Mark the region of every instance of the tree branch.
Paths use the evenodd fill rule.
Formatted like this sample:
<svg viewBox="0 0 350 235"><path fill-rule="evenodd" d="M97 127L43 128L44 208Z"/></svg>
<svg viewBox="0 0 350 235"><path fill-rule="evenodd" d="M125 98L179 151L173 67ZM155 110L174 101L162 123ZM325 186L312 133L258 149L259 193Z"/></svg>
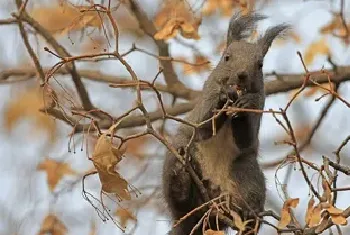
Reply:
<svg viewBox="0 0 350 235"><path fill-rule="evenodd" d="M60 57L69 57L71 56L65 48L59 44L53 36L33 18L26 13L25 9L22 13L22 15L21 19L26 22L37 31L40 35L44 37L47 42L53 47ZM76 70L74 62L71 63L66 65L67 70L71 73L74 84L79 95L84 109L89 110L93 109L93 106L91 102L87 91L84 85L81 80L81 78L79 74ZM17 1L21 4L22 0L15 0Z"/></svg>
<svg viewBox="0 0 350 235"><path fill-rule="evenodd" d="M163 40L158 40L154 39L154 35L156 34L157 30L155 26L152 21L148 18L146 14L140 7L136 0L129 0L130 8L132 12L133 12L137 19L140 27L145 33L153 39L157 46L159 51L159 56L165 57L169 57L169 51L168 44ZM183 89L184 85L184 84L179 81L172 64L170 61L160 61L161 64L163 68L164 77L167 84L170 88L172 88Z"/></svg>

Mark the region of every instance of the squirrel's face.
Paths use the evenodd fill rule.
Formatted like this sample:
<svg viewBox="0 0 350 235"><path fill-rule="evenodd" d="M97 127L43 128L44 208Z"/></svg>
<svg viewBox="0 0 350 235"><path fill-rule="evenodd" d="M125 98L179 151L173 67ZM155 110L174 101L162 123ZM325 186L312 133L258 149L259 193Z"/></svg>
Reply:
<svg viewBox="0 0 350 235"><path fill-rule="evenodd" d="M233 85L237 87L237 89L248 92L259 92L263 87L263 74L262 72L264 55L260 48L259 48L258 44L254 44L243 41L233 41L227 48L224 52L220 61L216 69L219 73L220 83L231 86Z"/></svg>
<svg viewBox="0 0 350 235"><path fill-rule="evenodd" d="M211 75L214 79L212 80L224 86L234 86L235 88L248 93L254 93L264 91L263 75L262 70L264 57L276 37L288 29L288 25L284 24L275 26L266 30L264 36L260 37L255 44L246 42L245 40L248 36L247 32L252 29L253 29L256 22L265 18L264 16L257 14L241 15L239 14L232 17L229 24L227 36L227 47L223 54L219 63ZM208 81L211 82L210 78Z"/></svg>

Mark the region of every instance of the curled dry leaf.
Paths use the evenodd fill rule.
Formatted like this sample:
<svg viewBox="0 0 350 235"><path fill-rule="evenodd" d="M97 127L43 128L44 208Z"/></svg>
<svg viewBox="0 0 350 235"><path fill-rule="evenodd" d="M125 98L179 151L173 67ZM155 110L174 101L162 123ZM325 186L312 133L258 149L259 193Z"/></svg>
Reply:
<svg viewBox="0 0 350 235"><path fill-rule="evenodd" d="M290 223L291 219L291 208L296 208L299 202L299 198L296 198L292 199L287 199L284 203L281 213L281 218L278 224L278 228L282 229L283 228L284 228Z"/></svg>
<svg viewBox="0 0 350 235"><path fill-rule="evenodd" d="M187 1L179 0L168 0L164 2L163 8L156 14L155 20L155 26L161 29L154 35L154 39L161 40L166 40L175 37L179 31L181 35L186 38L196 39L200 38L198 34L198 29L201 23L201 18L195 17L188 4Z"/></svg>
<svg viewBox="0 0 350 235"><path fill-rule="evenodd" d="M331 206L325 210L327 210L329 212L332 222L337 225L347 225L347 219L342 215L343 211L344 210Z"/></svg>
<svg viewBox="0 0 350 235"><path fill-rule="evenodd" d="M155 17L154 19L154 23L157 28L163 28L169 20L177 17L179 18L190 19L193 17L193 13L190 11L188 3L182 0L164 0L163 3L162 8L157 12Z"/></svg>
<svg viewBox="0 0 350 235"><path fill-rule="evenodd" d="M70 174L71 175L75 175L76 173L70 166L69 164L62 162L58 162L52 159L47 158L37 166L37 170L44 170L47 174L47 178L48 184L50 191L53 191L58 182L62 179L64 175Z"/></svg>
<svg viewBox="0 0 350 235"><path fill-rule="evenodd" d="M313 227L319 224L321 220L321 217L322 209L320 205L317 205L316 207L312 209L312 211L310 215L310 220L308 225L311 227Z"/></svg>
<svg viewBox="0 0 350 235"><path fill-rule="evenodd" d="M240 230L238 231L244 231L246 228L246 226L251 220L242 221L241 217L235 212L234 211L230 211L230 215L233 217L235 226Z"/></svg>
<svg viewBox="0 0 350 235"><path fill-rule="evenodd" d="M44 28L50 32L55 34L59 34L63 35L73 30L80 30L88 26L92 27L101 28L102 24L101 20L98 14L98 12L91 10L84 12L80 11L90 9L85 6L74 6L71 4L69 4L64 1L62 4L52 7L43 7L37 8L30 12L29 13L32 17L40 23Z"/></svg>
<svg viewBox="0 0 350 235"><path fill-rule="evenodd" d="M340 209L335 207L329 202L323 202L318 204L317 206L313 207L314 203L314 201L313 197L312 197L309 202L308 207L307 214L306 212L305 220L306 224L310 227L318 226L321 227L325 226L325 223L328 223L328 220L330 216L330 218L334 224L341 225L347 225L347 221L346 218L342 215L343 211L343 210ZM323 185L324 189L326 187L324 182L323 181ZM328 213L324 213L327 211ZM326 217L324 216L327 215ZM322 231L324 230L319 230Z"/></svg>
<svg viewBox="0 0 350 235"><path fill-rule="evenodd" d="M224 235L224 231L221 231L209 229L210 230L206 230L204 233L204 235Z"/></svg>
<svg viewBox="0 0 350 235"><path fill-rule="evenodd" d="M91 159L98 172L99 176L102 186L102 190L107 193L115 193L117 197L120 197L121 199L130 200L131 198L130 192L128 190L128 184L126 180L121 177L119 173L115 171L116 165L122 160L122 156L125 150L120 150L113 146L111 140L104 134L100 136L97 142Z"/></svg>
<svg viewBox="0 0 350 235"><path fill-rule="evenodd" d="M115 216L119 217L121 226L124 227L126 227L128 221L131 220L135 221L137 220L135 216L128 210L123 208L118 208L115 213Z"/></svg>
<svg viewBox="0 0 350 235"><path fill-rule="evenodd" d="M196 19L192 24L188 22L187 21L186 19L182 18L177 18L173 19L170 19L163 28L154 35L154 38L158 40L165 40L170 39L176 36L179 31L182 36L186 38L195 39L199 39L198 30L199 26L201 23L201 19Z"/></svg>
<svg viewBox="0 0 350 235"><path fill-rule="evenodd" d="M344 217L340 215L331 215L331 219L334 224L339 225L347 225L347 219Z"/></svg>
<svg viewBox="0 0 350 235"><path fill-rule="evenodd" d="M326 40L324 37L319 40L312 43L310 45L307 49L304 56L304 61L306 65L310 65L313 61L316 55L328 55L330 54L330 50Z"/></svg>
<svg viewBox="0 0 350 235"><path fill-rule="evenodd" d="M314 208L314 204L315 202L314 197L312 197L309 201L307 211L305 217L305 222L309 227L313 227L319 224L321 220L321 216L322 208L320 204L315 207Z"/></svg>
<svg viewBox="0 0 350 235"><path fill-rule="evenodd" d="M54 215L50 214L46 216L42 224L39 232L38 235L44 235L48 234L55 235L63 235L67 234L67 230L66 226Z"/></svg>
<svg viewBox="0 0 350 235"><path fill-rule="evenodd" d="M308 203L308 206L305 217L305 222L308 226L309 224L311 219L313 208L315 201L313 196L312 196Z"/></svg>

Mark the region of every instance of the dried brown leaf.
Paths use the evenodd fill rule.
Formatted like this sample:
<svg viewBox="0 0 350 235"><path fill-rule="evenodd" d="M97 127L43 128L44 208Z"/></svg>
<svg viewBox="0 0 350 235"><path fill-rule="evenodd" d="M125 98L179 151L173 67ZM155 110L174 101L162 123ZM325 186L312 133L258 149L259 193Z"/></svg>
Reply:
<svg viewBox="0 0 350 235"><path fill-rule="evenodd" d="M194 65L185 63L183 64L184 74L188 75L190 74L199 73L210 70L210 63L207 57L200 55L196 55L195 58Z"/></svg>
<svg viewBox="0 0 350 235"><path fill-rule="evenodd" d="M27 118L35 121L35 125L33 127L33 133L37 133L42 130L46 132L51 142L54 142L56 138L57 128L55 123L53 119L49 116L44 113L39 111L40 109L45 108L52 107L55 103L52 98L51 95L57 99L57 97L53 91L46 89L44 90L35 88L31 88L19 94L16 98L11 100L7 105L4 111L4 125L6 130L10 131L15 125L19 120Z"/></svg>
<svg viewBox="0 0 350 235"><path fill-rule="evenodd" d="M310 216L309 226L312 227L316 226L320 223L321 219L321 215L322 209L320 205L319 205L314 208L313 208L312 212Z"/></svg>
<svg viewBox="0 0 350 235"><path fill-rule="evenodd" d="M97 233L96 225L95 221L92 221L91 225L91 229L89 235L96 235Z"/></svg>
<svg viewBox="0 0 350 235"><path fill-rule="evenodd" d="M341 215L343 212L344 211L340 209L332 206L331 205L328 209L327 207L327 211L332 215Z"/></svg>
<svg viewBox="0 0 350 235"><path fill-rule="evenodd" d="M332 193L328 183L326 179L322 179L322 183L323 193L322 197L326 198L327 202L331 203L332 199Z"/></svg>
<svg viewBox="0 0 350 235"><path fill-rule="evenodd" d="M300 199L299 198L295 198L293 199L287 199L285 202L285 206L291 208L289 207L296 208L299 203Z"/></svg>
<svg viewBox="0 0 350 235"><path fill-rule="evenodd" d="M167 40L172 38L176 36L179 31L183 37L188 38L195 39L199 39L198 31L197 33L200 24L199 20L194 21L192 24L186 21L186 19L182 18L175 18L169 20L162 29L157 32L154 36L155 39L160 40Z"/></svg>
<svg viewBox="0 0 350 235"><path fill-rule="evenodd" d="M121 226L124 227L126 227L128 221L131 220L135 221L137 220L136 218L129 210L121 208L118 208L115 213L115 216L119 217Z"/></svg>
<svg viewBox="0 0 350 235"><path fill-rule="evenodd" d="M330 23L329 23L321 28L320 30L321 34L330 34L335 35L339 37L343 37L347 36L347 30L344 25L341 18L340 14L334 14L333 18ZM347 25L348 30L350 27L350 25ZM348 36L350 36L349 34Z"/></svg>
<svg viewBox="0 0 350 235"><path fill-rule="evenodd" d="M126 142L125 144L126 148L126 152L125 153L135 157L139 160L143 160L144 159L143 156L147 146L151 143L152 138L153 137L149 135L145 135L140 137L131 139Z"/></svg>
<svg viewBox="0 0 350 235"><path fill-rule="evenodd" d="M48 185L50 190L53 191L58 182L62 179L64 175L75 175L76 173L70 166L69 164L62 162L58 162L52 159L47 158L37 166L37 170L43 170L47 173L47 177Z"/></svg>
<svg viewBox="0 0 350 235"><path fill-rule="evenodd" d="M315 202L314 197L311 197L308 203L308 206L305 217L305 222L308 226L311 220L312 213L314 204Z"/></svg>
<svg viewBox="0 0 350 235"><path fill-rule="evenodd" d="M210 230L206 230L204 233L204 235L224 235L224 231L221 231L209 229Z"/></svg>
<svg viewBox="0 0 350 235"><path fill-rule="evenodd" d="M186 38L196 39L200 38L198 34L198 29L201 23L201 18L195 17L188 4L187 1L179 0L168 0L164 2L163 7L157 14L155 18L155 23L156 27L160 29L154 36L155 39L160 40L166 40L174 37L180 32L181 35Z"/></svg>
<svg viewBox="0 0 350 235"><path fill-rule="evenodd" d="M335 86L335 84L334 83L328 84L330 83L323 83L325 84L321 84L318 86L312 87L308 89L304 92L304 96L306 97L310 97L314 95L319 91L320 91L324 94L328 91L324 90L327 89L334 90Z"/></svg>
<svg viewBox="0 0 350 235"><path fill-rule="evenodd" d="M233 217L235 226L240 230L238 231L244 231L246 228L246 226L251 220L242 221L241 217L235 212L234 211L230 211L230 215Z"/></svg>
<svg viewBox="0 0 350 235"><path fill-rule="evenodd" d="M55 215L50 214L48 215L47 215L42 224L39 232L38 235L44 235L48 234L55 235L63 235L67 234L67 229L65 226Z"/></svg>
<svg viewBox="0 0 350 235"><path fill-rule="evenodd" d="M128 190L128 184L126 180L121 177L119 173L115 171L116 165L122 160L122 156L125 150L120 150L113 146L111 140L105 135L101 135L96 144L95 147L92 158L93 163L96 168L97 169L102 186L102 191L109 193L116 193L116 195L122 199L128 200L132 199L129 191Z"/></svg>
<svg viewBox="0 0 350 235"><path fill-rule="evenodd" d="M206 16L212 15L213 14L217 11L219 11L223 16L228 17L232 16L232 13L233 9L239 9L242 15L244 15L248 14L254 9L255 5L255 1L253 0L241 0L237 1L227 0L207 0L203 8L202 9L202 14Z"/></svg>
<svg viewBox="0 0 350 235"><path fill-rule="evenodd" d="M278 228L282 229L283 228L284 228L290 223L291 219L291 209L289 208L296 208L299 202L299 198L290 199L292 198L285 200L281 213L281 218L278 224Z"/></svg>
<svg viewBox="0 0 350 235"><path fill-rule="evenodd" d="M344 217L340 215L331 215L331 219L334 224L339 225L347 225L347 219Z"/></svg>
<svg viewBox="0 0 350 235"><path fill-rule="evenodd" d="M313 62L314 58L318 55L328 55L330 54L330 50L326 40L324 37L319 40L312 43L310 45L307 49L304 56L304 61L306 65L310 65Z"/></svg>
<svg viewBox="0 0 350 235"><path fill-rule="evenodd" d="M37 8L28 13L43 26L47 30L52 33L62 35L74 30L80 30L88 26L93 27L100 28L102 27L102 23L98 14L98 12L91 10L85 12L81 12L81 10L87 10L88 8L84 6L74 6L65 2L62 3L62 4L54 6Z"/></svg>

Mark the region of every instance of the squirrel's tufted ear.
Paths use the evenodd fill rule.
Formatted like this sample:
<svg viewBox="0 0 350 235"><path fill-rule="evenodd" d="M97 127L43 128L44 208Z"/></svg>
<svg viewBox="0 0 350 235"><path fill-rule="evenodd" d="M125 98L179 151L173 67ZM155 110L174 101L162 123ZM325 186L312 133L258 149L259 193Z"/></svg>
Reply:
<svg viewBox="0 0 350 235"><path fill-rule="evenodd" d="M228 29L227 38L227 47L231 44L233 40L240 40L245 38L249 36L248 32L255 28L255 23L260 20L262 20L266 18L265 16L255 13L250 13L252 14L242 16L240 13L236 13L238 14L233 15L230 21Z"/></svg>
<svg viewBox="0 0 350 235"><path fill-rule="evenodd" d="M278 25L268 29L263 37L258 40L258 44L261 46L263 55L265 56L265 55L269 49L274 39L279 36L284 36L282 35L286 33L286 31L290 29L290 25L286 24L282 24Z"/></svg>

